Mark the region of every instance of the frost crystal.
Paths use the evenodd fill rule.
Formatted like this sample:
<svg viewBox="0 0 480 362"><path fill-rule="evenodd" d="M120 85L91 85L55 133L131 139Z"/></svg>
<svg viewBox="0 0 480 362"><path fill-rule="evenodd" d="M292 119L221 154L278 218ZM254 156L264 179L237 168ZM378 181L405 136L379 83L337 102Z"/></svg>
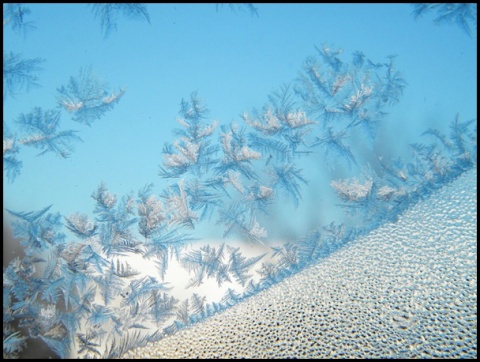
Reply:
<svg viewBox="0 0 480 362"><path fill-rule="evenodd" d="M251 225L251 229L250 227L249 233L254 239L258 239L259 241L262 237L263 238L267 237L267 232L264 228L260 227L259 223L254 219L253 218Z"/></svg>
<svg viewBox="0 0 480 362"><path fill-rule="evenodd" d="M344 200L351 201L359 201L366 198L369 194L371 190L373 183L371 179L367 180L364 184L360 184L358 180L355 177L350 184L348 180L343 180L337 181L335 180L331 182L331 186L336 190L338 195Z"/></svg>
<svg viewBox="0 0 480 362"><path fill-rule="evenodd" d="M259 121L261 120L256 119L252 121L246 113L243 114L242 117L246 123L255 128L261 131L266 134L273 134L282 128L281 127L280 120L274 115L272 110L270 108L267 112L262 115L262 120L265 122Z"/></svg>
<svg viewBox="0 0 480 362"><path fill-rule="evenodd" d="M306 116L305 112L301 111L297 111L299 112L288 113L286 120L287 123L290 128L296 128L301 127L306 125L315 124L315 122L308 119Z"/></svg>
<svg viewBox="0 0 480 362"><path fill-rule="evenodd" d="M380 199L384 200L388 200L396 193L396 189L393 188L388 186L383 186L378 190L377 195Z"/></svg>
<svg viewBox="0 0 480 362"><path fill-rule="evenodd" d="M13 148L14 142L14 140L12 139L3 139L3 154L4 154L8 151Z"/></svg>
<svg viewBox="0 0 480 362"><path fill-rule="evenodd" d="M243 146L239 155L236 156L236 160L239 161L247 160L252 159L260 159L261 155L259 152L254 151L246 146Z"/></svg>

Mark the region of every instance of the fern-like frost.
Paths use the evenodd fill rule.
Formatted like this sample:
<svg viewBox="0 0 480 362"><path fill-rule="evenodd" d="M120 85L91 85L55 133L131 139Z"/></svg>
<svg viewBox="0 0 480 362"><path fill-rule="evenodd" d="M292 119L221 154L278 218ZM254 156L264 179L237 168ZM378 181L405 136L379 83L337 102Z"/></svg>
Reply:
<svg viewBox="0 0 480 362"><path fill-rule="evenodd" d="M110 95L107 89L107 84L100 79L93 71L91 67L80 68L78 77L70 77L69 82L67 86L62 86L56 90L59 92L58 101L58 105L70 113L74 113L72 119L77 122L90 126L92 122L99 119L117 103L126 91L122 89L117 93L112 92Z"/></svg>
<svg viewBox="0 0 480 362"><path fill-rule="evenodd" d="M95 4L91 4L95 19L100 18L100 25L105 39L109 36L113 30L117 31L117 25L118 17L120 14L127 18L136 19L141 19L146 20L150 25L150 18L147 10L146 5L137 3L99 3Z"/></svg>
<svg viewBox="0 0 480 362"><path fill-rule="evenodd" d="M44 59L39 58L29 59L22 59L20 54L16 54L11 52L7 54L4 54L3 61L3 99L5 103L7 95L14 97L22 90L29 91L31 87L38 86L37 82L38 78L35 73L42 69L39 65L44 62Z"/></svg>

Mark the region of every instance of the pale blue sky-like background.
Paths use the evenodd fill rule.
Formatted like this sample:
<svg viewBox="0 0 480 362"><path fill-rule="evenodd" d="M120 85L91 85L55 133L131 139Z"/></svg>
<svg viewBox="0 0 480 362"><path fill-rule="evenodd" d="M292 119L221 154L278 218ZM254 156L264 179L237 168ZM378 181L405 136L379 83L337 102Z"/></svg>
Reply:
<svg viewBox="0 0 480 362"><path fill-rule="evenodd" d="M215 4L147 4L150 22L118 18L118 27L105 40L99 24L88 4L27 4L31 12L27 18L37 26L23 37L4 27L4 52L21 53L23 58L44 58L38 81L41 86L4 101L4 121L15 132L15 119L22 113L29 113L35 107L55 109L57 88L66 84L71 76L77 76L81 67L89 66L109 84L109 89L116 91L125 86L126 93L117 105L89 127L75 122L63 110L61 128L78 130L83 143L75 143L75 150L67 160L50 153L36 157L39 150L22 147L18 157L23 163L21 173L12 184L4 178L4 208L19 211L37 211L53 203L51 211L67 216L75 212L92 214L96 202L90 196L103 180L110 191L120 197L130 192L135 193L147 183L154 183L156 194L160 193L168 183L158 175L164 142L173 142L172 129L180 127L176 121L181 100L196 90L210 111L209 123L216 119L222 123L243 122L239 115L265 103L270 92L297 77L306 58L316 54L315 47L323 44L343 49L342 61L350 62L352 53L359 50L374 62L385 62L388 55L397 55L395 64L408 83L400 102L391 108L383 126L382 140L386 154L407 157L406 145L419 139L419 135L428 128L438 128L445 132L458 112L462 121L477 118L477 37L470 38L455 24L435 25L430 13L417 20L412 15L413 8L407 4L256 4L258 16L251 15L248 10L234 12L226 5L216 9ZM305 162L302 166L310 183L303 191L303 204L295 211L288 206L272 215L269 233L274 238L290 232L304 234L315 225L323 225L337 219L340 212L330 206L338 202L332 195L328 170L315 164ZM199 234L201 238L218 237L214 226L205 225Z"/></svg>

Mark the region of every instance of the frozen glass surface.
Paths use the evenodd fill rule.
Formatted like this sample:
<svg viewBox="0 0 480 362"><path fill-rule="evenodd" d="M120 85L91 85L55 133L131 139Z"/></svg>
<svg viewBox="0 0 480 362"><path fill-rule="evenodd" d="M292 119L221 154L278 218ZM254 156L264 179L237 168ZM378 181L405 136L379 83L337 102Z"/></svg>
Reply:
<svg viewBox="0 0 480 362"><path fill-rule="evenodd" d="M404 211L477 166L477 63L476 4L4 4L3 180L4 236L4 356L25 358L42 347L50 357L113 357L201 322L329 258L385 223L397 223Z"/></svg>

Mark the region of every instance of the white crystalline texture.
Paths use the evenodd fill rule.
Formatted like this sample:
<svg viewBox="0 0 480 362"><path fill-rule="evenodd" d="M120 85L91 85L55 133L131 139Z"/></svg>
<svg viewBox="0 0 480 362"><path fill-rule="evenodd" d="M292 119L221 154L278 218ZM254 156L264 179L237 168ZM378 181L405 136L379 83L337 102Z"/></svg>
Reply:
<svg viewBox="0 0 480 362"><path fill-rule="evenodd" d="M241 154L237 155L237 161L240 161L254 159L252 160L260 159L261 155L261 153L255 151L246 146L243 146L241 149L240 153Z"/></svg>
<svg viewBox="0 0 480 362"><path fill-rule="evenodd" d="M225 178L225 182L227 182L231 183L233 187L239 191L241 193L243 193L243 186L241 180L240 173L235 171L233 172L228 171L227 173L227 177Z"/></svg>
<svg viewBox="0 0 480 362"><path fill-rule="evenodd" d="M110 95L106 97L102 100L103 103L108 104L112 103L113 102L117 101L122 97L125 92L125 89L120 89L122 90L118 93L117 94L113 93Z"/></svg>
<svg viewBox="0 0 480 362"><path fill-rule="evenodd" d="M222 134L222 147L224 151L225 154L231 154L231 149L232 133L226 133Z"/></svg>
<svg viewBox="0 0 480 362"><path fill-rule="evenodd" d="M267 232L264 228L260 227L259 223L255 220L254 220L251 228L249 231L250 235L254 237L255 238L259 239L267 237Z"/></svg>
<svg viewBox="0 0 480 362"><path fill-rule="evenodd" d="M367 180L364 184L360 184L358 180L355 177L351 182L348 180L332 181L331 184L334 188L339 196L344 200L349 201L358 201L363 199L367 197L371 190L373 184L372 180Z"/></svg>
<svg viewBox="0 0 480 362"><path fill-rule="evenodd" d="M333 96L345 85L350 81L351 81L351 79L350 75L346 74L344 74L336 77L334 83L332 87L332 91L331 95Z"/></svg>
<svg viewBox="0 0 480 362"><path fill-rule="evenodd" d="M238 162L246 160L255 160L261 158L261 153L255 151L251 149L247 146L242 146L239 150L239 147L232 143L233 139L233 134L230 132L222 134L222 147L225 154L229 158L233 159Z"/></svg>
<svg viewBox="0 0 480 362"><path fill-rule="evenodd" d="M166 218L163 212L163 203L159 200L153 195L149 195L145 203L138 203L137 208L138 206L138 212L139 216L144 217L146 225L145 225L148 230L154 229L158 225Z"/></svg>
<svg viewBox="0 0 480 362"><path fill-rule="evenodd" d="M78 110L82 108L83 106L83 102L74 102L70 100L68 102L64 100L62 100L62 103L65 109L69 112L73 112Z"/></svg>
<svg viewBox="0 0 480 362"><path fill-rule="evenodd" d="M296 274L221 313L159 341L126 353L122 358L199 358L203 359L260 358L278 359L289 358L338 358L361 359L374 358L477 359L477 206L476 193L477 172L473 169L406 211L396 223L387 224L352 242L311 267ZM392 190L384 189L381 194L386 195Z"/></svg>
<svg viewBox="0 0 480 362"><path fill-rule="evenodd" d="M4 137L3 142L3 154L4 154L13 147L14 143L14 140L12 139L5 139Z"/></svg>
<svg viewBox="0 0 480 362"><path fill-rule="evenodd" d="M271 196L273 192L272 188L267 187L263 186L260 186L260 191L259 198L267 198Z"/></svg>
<svg viewBox="0 0 480 362"><path fill-rule="evenodd" d="M217 127L219 123L219 121L218 120L214 120L214 122L210 125L204 128L198 135L199 138L204 137L206 137L212 134Z"/></svg>
<svg viewBox="0 0 480 362"><path fill-rule="evenodd" d="M287 123L290 128L296 128L307 125L311 124L315 124L315 122L308 119L306 116L305 112L301 111L296 112L288 113L287 118Z"/></svg>
<svg viewBox="0 0 480 362"><path fill-rule="evenodd" d="M55 321L56 313L56 309L54 304L50 304L40 309L40 313L39 318L41 322L41 324L45 329L49 329L51 326Z"/></svg>
<svg viewBox="0 0 480 362"><path fill-rule="evenodd" d="M164 155L164 165L170 167L179 167L184 165L188 165L189 163L188 159L183 156L184 155L174 154L168 154Z"/></svg>
<svg viewBox="0 0 480 362"><path fill-rule="evenodd" d="M395 194L396 190L396 189L393 188L388 186L383 186L378 190L377 194L379 197L379 198L387 200L389 199Z"/></svg>
<svg viewBox="0 0 480 362"><path fill-rule="evenodd" d="M21 139L19 142L22 144L28 144L40 142L44 141L47 138L43 135L36 134L34 135L30 135Z"/></svg>
<svg viewBox="0 0 480 362"><path fill-rule="evenodd" d="M359 108L372 93L373 91L373 86L369 87L367 87L362 84L360 89L356 91L356 93L355 94L351 96L349 104L344 104L344 109L349 112Z"/></svg>
<svg viewBox="0 0 480 362"><path fill-rule="evenodd" d="M281 128L281 123L279 119L274 115L271 109L270 109L262 115L262 121L256 119L251 121L249 117L246 113L242 116L245 122L251 126L268 134L273 134Z"/></svg>
<svg viewBox="0 0 480 362"><path fill-rule="evenodd" d="M261 120L256 119L252 121L247 114L242 115L245 122L251 126L267 134L275 134L283 128L282 121L274 113L270 108L262 115ZM311 124L315 124L315 122L307 118L305 112L301 111L295 112L289 112L286 117L282 117L284 123L291 129L297 128Z"/></svg>
<svg viewBox="0 0 480 362"><path fill-rule="evenodd" d="M200 145L193 143L186 139L183 139L185 146L181 146L179 142L177 141L174 142L174 146L181 154L164 154L164 162L165 166L172 167L179 167L185 165L194 164L197 162Z"/></svg>
<svg viewBox="0 0 480 362"><path fill-rule="evenodd" d="M116 201L116 197L114 194L107 192L105 192L101 194L103 204L110 208L111 208L115 205Z"/></svg>
<svg viewBox="0 0 480 362"><path fill-rule="evenodd" d="M181 179L178 183L180 194L174 194L170 196L167 200L170 216L169 225L181 224L186 223L184 224L193 225L193 220L198 220L198 215L194 212L189 209L188 203L187 196L184 189L184 179Z"/></svg>
<svg viewBox="0 0 480 362"><path fill-rule="evenodd" d="M95 224L91 221L88 219L87 215L82 215L78 213L73 213L68 219L73 225L76 229L85 234L87 234L95 228Z"/></svg>

